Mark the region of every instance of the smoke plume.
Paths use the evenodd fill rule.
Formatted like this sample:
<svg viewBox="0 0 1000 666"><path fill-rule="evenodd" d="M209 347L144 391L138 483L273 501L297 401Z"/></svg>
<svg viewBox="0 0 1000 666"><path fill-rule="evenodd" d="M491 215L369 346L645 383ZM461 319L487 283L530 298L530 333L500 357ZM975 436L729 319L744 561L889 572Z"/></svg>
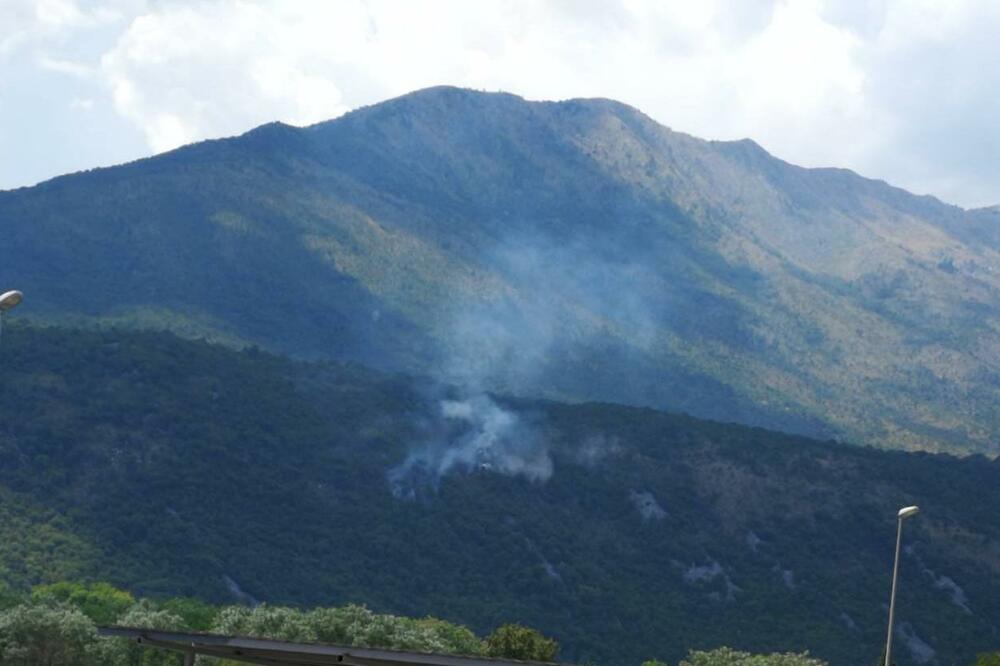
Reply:
<svg viewBox="0 0 1000 666"><path fill-rule="evenodd" d="M436 490L445 474L481 472L518 476L534 481L546 481L554 471L549 446L539 430L512 411L496 405L487 392L529 396L562 397L562 393L585 385L593 388L609 382L620 388L625 382L617 376L629 364L612 362L630 353L647 353L656 343L657 324L652 313L664 314L663 295L671 290L634 259L638 251L616 255L605 247L564 239L560 242L540 236L513 236L498 242L498 247L482 249L493 278L486 283L504 285L489 293L463 294L459 289L442 315L437 377L464 392L466 399L437 401L426 436L413 442L404 461L388 471L388 481L394 497L413 500L425 489ZM603 457L619 453L616 442L592 441L572 461L589 466L597 465ZM608 358L603 368L595 368L594 360ZM593 398L610 397L597 387Z"/></svg>
<svg viewBox="0 0 1000 666"><path fill-rule="evenodd" d="M437 435L412 448L405 461L388 471L388 480L392 494L399 499L415 499L423 489L437 490L442 478L450 472L489 472L522 477L532 481L546 481L552 474L553 464L546 444L530 426L518 415L497 405L489 396L483 394L463 400L443 400L439 404Z"/></svg>

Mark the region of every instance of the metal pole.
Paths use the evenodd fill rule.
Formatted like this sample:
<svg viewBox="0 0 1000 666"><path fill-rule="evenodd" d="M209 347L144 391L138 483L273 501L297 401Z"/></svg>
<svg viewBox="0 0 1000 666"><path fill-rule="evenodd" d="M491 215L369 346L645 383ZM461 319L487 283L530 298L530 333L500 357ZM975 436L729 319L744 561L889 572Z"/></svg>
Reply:
<svg viewBox="0 0 1000 666"><path fill-rule="evenodd" d="M893 633L894 611L898 574L903 518L901 515L897 520L898 524L896 546L891 591L889 611L888 629L886 645L884 666L891 666L891 652Z"/></svg>

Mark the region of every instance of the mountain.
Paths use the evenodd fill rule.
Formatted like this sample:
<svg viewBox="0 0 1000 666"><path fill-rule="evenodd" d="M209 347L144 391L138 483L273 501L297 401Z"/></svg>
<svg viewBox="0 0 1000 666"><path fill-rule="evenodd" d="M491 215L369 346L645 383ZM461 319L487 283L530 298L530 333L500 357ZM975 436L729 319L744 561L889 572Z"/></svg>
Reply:
<svg viewBox="0 0 1000 666"><path fill-rule="evenodd" d="M569 401L605 401L685 411L696 416L888 447L997 455L1000 341L1000 224L993 210L966 211L837 169L803 169L774 158L752 141L709 142L669 130L628 106L606 100L529 102L512 95L433 87L303 129L272 123L235 138L203 142L135 163L57 178L39 186L0 193L0 282L29 294L22 313L45 321L146 327L310 358L349 360L511 394Z"/></svg>
<svg viewBox="0 0 1000 666"><path fill-rule="evenodd" d="M836 665L873 663L884 639L897 507L918 502L923 510L906 524L897 612L899 664L967 663L974 653L1000 646L1000 463L988 459L854 447L646 409L593 403L572 405L467 392L426 379L380 373L355 364L293 361L252 349L240 351L152 332L74 330L13 325L4 333L0 401L0 581L16 588L61 579L108 580L142 596L192 595L214 601L314 605L368 604L373 610L466 623L481 634L504 622L523 622L559 639L565 661L633 666L653 656L674 664L688 649L726 645L763 652L807 649Z"/></svg>

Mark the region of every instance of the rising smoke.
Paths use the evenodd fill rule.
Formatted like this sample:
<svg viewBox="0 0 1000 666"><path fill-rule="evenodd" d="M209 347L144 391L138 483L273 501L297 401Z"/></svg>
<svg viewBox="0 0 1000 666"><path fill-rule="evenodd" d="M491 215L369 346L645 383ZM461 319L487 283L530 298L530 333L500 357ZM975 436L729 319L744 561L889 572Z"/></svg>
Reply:
<svg viewBox="0 0 1000 666"><path fill-rule="evenodd" d="M482 394L463 400L444 400L439 402L441 434L413 447L404 461L388 471L388 480L392 494L399 499L415 499L425 489L437 490L442 478L450 472L491 472L543 482L552 475L553 465L547 446L534 429L515 413L498 406L488 395Z"/></svg>
<svg viewBox="0 0 1000 666"><path fill-rule="evenodd" d="M607 351L612 347L649 351L658 343L658 316L664 316L668 307L662 299L671 289L645 267L631 261L606 257L599 250L576 242L554 247L537 238L508 243L494 252L490 264L509 289L498 297L451 303L441 365L442 378L454 384L477 389L503 390L525 395L540 393L541 386L564 384L566 364L585 366L593 363L595 347Z"/></svg>
<svg viewBox="0 0 1000 666"><path fill-rule="evenodd" d="M441 428L411 446L405 461L388 471L388 481L394 497L413 500L425 489L436 490L444 476L453 472L489 472L546 482L553 470L550 448L539 430L512 410L499 407L487 391L525 395L546 394L540 387L587 382L587 376L566 377L566 367L591 368L597 348L603 357L611 347L648 350L657 343L655 312L663 312L662 294L670 291L652 272L626 258L607 256L602 249L570 242L556 245L538 237L504 242L487 263L507 289L498 294L452 302L444 317L439 376L464 394L465 399L437 401L432 421L440 422ZM587 441L572 461L591 467L604 457L618 453L616 443Z"/></svg>

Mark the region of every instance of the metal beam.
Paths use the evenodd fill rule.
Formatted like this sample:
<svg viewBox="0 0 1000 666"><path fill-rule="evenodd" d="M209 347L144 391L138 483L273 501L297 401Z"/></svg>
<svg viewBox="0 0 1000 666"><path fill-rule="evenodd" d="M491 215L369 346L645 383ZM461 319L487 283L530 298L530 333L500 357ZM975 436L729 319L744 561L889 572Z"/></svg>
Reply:
<svg viewBox="0 0 1000 666"><path fill-rule="evenodd" d="M100 636L126 638L152 647L185 653L185 666L193 666L194 654L216 657L265 666L540 666L540 662L525 662L512 660L357 647L294 642L221 635L164 631L126 627L99 627Z"/></svg>

